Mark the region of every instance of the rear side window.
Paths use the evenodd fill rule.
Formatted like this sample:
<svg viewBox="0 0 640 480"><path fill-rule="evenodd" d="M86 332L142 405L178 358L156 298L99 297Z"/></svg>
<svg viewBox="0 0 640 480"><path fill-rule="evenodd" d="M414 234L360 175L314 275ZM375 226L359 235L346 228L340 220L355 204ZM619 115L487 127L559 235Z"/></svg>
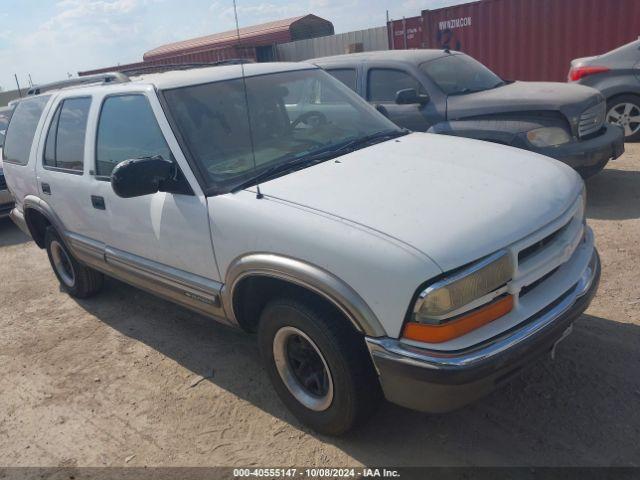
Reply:
<svg viewBox="0 0 640 480"><path fill-rule="evenodd" d="M357 90L356 85L356 71L353 69L333 69L331 70L327 70L327 72L347 86L355 92Z"/></svg>
<svg viewBox="0 0 640 480"><path fill-rule="evenodd" d="M399 90L414 88L419 93L424 93L424 89L418 80L405 71L389 69L370 69L368 76L368 98L370 101L383 102L395 102L396 94Z"/></svg>
<svg viewBox="0 0 640 480"><path fill-rule="evenodd" d="M142 95L136 94L108 97L103 103L98 126L96 152L96 171L98 176L110 176L113 169L116 165L124 160L161 155L164 159L169 160L173 157L158 124L147 98Z"/></svg>
<svg viewBox="0 0 640 480"><path fill-rule="evenodd" d="M45 145L44 158L44 165L48 167L69 170L76 172L82 172L84 163L84 152L86 128L91 99L85 96L84 98L77 98L65 99L57 108L48 131Z"/></svg>
<svg viewBox="0 0 640 480"><path fill-rule="evenodd" d="M31 149L38 123L50 96L41 96L20 101L17 105L7 129L3 152L4 161L21 165L25 165L28 163Z"/></svg>

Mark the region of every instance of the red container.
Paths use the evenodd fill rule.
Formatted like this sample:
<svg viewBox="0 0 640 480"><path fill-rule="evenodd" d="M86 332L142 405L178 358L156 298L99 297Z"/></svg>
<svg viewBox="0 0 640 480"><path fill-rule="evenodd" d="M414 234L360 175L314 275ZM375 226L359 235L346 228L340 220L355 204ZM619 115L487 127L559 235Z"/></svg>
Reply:
<svg viewBox="0 0 640 480"><path fill-rule="evenodd" d="M506 79L566 81L570 61L574 58L600 54L636 39L640 34L640 0L482 0L476 2L434 10L423 10L422 15L422 48L449 48L462 51L472 56ZM393 46L403 48L402 43L396 41Z"/></svg>
<svg viewBox="0 0 640 480"><path fill-rule="evenodd" d="M424 47L423 42L423 17L417 16L389 22L388 28L389 36L389 49L415 49Z"/></svg>

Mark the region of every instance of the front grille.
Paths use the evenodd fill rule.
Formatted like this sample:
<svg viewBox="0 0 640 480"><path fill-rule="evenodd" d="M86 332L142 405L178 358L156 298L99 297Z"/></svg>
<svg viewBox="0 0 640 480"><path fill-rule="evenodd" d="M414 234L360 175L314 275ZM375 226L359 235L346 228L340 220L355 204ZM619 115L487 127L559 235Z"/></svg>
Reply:
<svg viewBox="0 0 640 480"><path fill-rule="evenodd" d="M534 289L541 284L546 280L556 273L559 268L560 267L556 267L556 268L532 283L523 287L520 291L519 296L521 298L523 297Z"/></svg>
<svg viewBox="0 0 640 480"><path fill-rule="evenodd" d="M604 123L606 110L606 106L604 102L601 102L596 105L585 110L580 116L578 127L578 134L581 139L592 134L600 130Z"/></svg>
<svg viewBox="0 0 640 480"><path fill-rule="evenodd" d="M554 232L528 247L520 251L518 255L518 262L519 264L523 263L526 259L532 256L538 252L542 250L564 232L567 227L569 226L570 222L565 225Z"/></svg>
<svg viewBox="0 0 640 480"><path fill-rule="evenodd" d="M1 190L5 190L7 189L7 185L6 180L3 174L0 174L0 192Z"/></svg>

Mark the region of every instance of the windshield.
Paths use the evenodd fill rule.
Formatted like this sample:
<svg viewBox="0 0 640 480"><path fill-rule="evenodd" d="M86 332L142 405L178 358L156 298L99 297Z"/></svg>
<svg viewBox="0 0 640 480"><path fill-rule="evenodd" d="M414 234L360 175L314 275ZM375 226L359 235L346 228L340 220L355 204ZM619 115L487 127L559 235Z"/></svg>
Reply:
<svg viewBox="0 0 640 480"><path fill-rule="evenodd" d="M246 77L246 97L242 78L168 90L163 93L168 107L187 149L197 164L210 190L220 193L231 191L266 172L276 171L278 167L296 164L299 169L305 166L305 159L320 158L319 153L348 144L354 146L356 139L368 137L380 132L402 132L399 128L371 107L347 87L320 69L312 69Z"/></svg>
<svg viewBox="0 0 640 480"><path fill-rule="evenodd" d="M502 79L482 64L471 57L464 55L456 54L442 57L422 64L420 67L425 74L429 76L434 83L446 94L451 95L476 92L495 88L505 83Z"/></svg>

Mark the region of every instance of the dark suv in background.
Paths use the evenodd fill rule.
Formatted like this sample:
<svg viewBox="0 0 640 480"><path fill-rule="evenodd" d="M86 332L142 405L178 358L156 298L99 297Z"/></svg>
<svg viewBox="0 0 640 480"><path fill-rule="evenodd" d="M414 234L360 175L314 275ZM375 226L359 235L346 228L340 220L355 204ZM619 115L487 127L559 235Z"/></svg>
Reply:
<svg viewBox="0 0 640 480"><path fill-rule="evenodd" d="M522 148L561 160L576 169L582 176L587 177L600 171L610 159L619 157L624 151L622 128L605 124L605 98L595 89L565 83L506 81L474 59L462 53L445 50L399 50L342 55L308 60L326 70L375 106L397 124L407 129L468 137ZM308 109L313 110L313 99Z"/></svg>
<svg viewBox="0 0 640 480"><path fill-rule="evenodd" d="M600 91L607 100L607 121L623 127L626 141L640 141L640 39L601 55L576 59L571 62L571 68L569 74L569 81L592 87Z"/></svg>

